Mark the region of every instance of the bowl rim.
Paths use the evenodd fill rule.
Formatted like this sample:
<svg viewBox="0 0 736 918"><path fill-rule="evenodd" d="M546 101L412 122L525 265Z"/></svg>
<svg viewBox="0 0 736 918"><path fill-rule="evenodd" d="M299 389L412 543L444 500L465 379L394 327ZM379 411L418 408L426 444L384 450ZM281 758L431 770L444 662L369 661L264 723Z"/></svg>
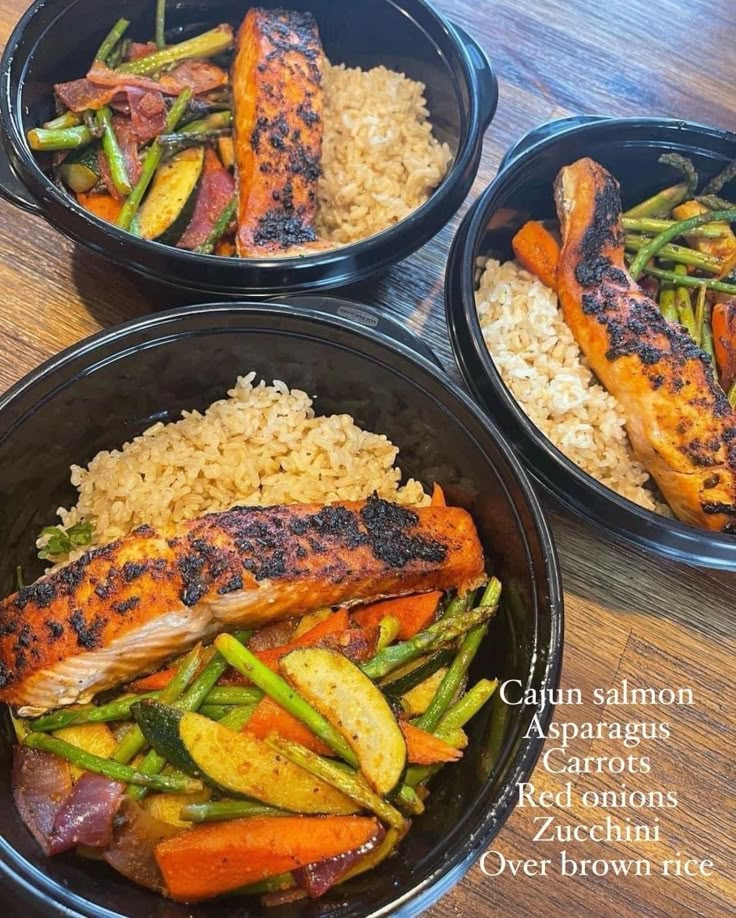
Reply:
<svg viewBox="0 0 736 918"><path fill-rule="evenodd" d="M542 585L548 597L544 607L549 613L549 639L541 649L547 658L540 679L546 688L558 689L561 673L564 640L564 600L560 567L554 538L541 505L527 475L499 427L438 367L403 343L378 339L371 329L355 321L305 306L290 306L284 296L278 302L256 301L219 302L179 307L126 322L93 334L47 359L0 396L0 416L33 387L71 363L105 345L120 343L129 333L161 331L161 338L178 320L199 316L213 323L222 314L273 316L283 321L294 318L310 324L320 324L351 333L375 348L394 352L467 411L474 422L489 435L505 461L507 472L521 488L523 506L530 524L526 539L533 539L538 548L543 579L528 571L536 591ZM391 914L417 916L452 888L465 875L504 824L517 803L516 785L530 776L546 740L536 734L521 741L507 764L507 776L493 805L485 809L477 798L463 818L477 821L469 839L456 839L440 864L414 886L360 918L377 918ZM121 913L113 912L79 896L73 890L56 882L28 862L0 835L0 872L40 900L69 908L74 918L125 918ZM532 708L545 733L555 709L547 691ZM534 660L538 657L541 647L535 647ZM413 378L410 382L419 387L422 383Z"/></svg>
<svg viewBox="0 0 736 918"><path fill-rule="evenodd" d="M369 236L345 245L307 255L264 258L231 259L213 254L200 254L138 237L89 213L73 198L57 188L41 168L29 147L19 125L20 97L24 84L28 61L24 61L16 92L11 91L11 68L17 48L31 22L59 0L35 0L14 27L0 58L0 122L4 127L2 142L16 172L21 172L19 180L29 189L43 216L77 243L93 248L119 264L132 267L131 260L147 255L171 258L174 265L225 270L232 280L249 271L320 269L338 261L347 261L371 249L390 250L398 239L416 235L425 240L427 216L434 212L449 208L453 214L463 201L452 203L457 194L454 180L460 180L472 171L470 183L478 168L472 163L480 158L485 131L481 116L481 91L477 70L458 29L426 0L411 0L432 23L433 28L454 48L465 77L470 105L466 111L461 105L461 127L457 151L440 183L422 204L399 221ZM495 113L498 91L497 77L491 60L486 54L492 93L490 119ZM48 212L60 207L71 216L62 229ZM108 251L111 245L126 246L127 256ZM64 0L64 14L82 0ZM158 272L140 266L139 272L156 277ZM351 280L362 276L365 272L351 272ZM57 25L55 20L44 28L44 33ZM392 7L400 6L395 0L387 0ZM95 241L91 242L84 234L92 233Z"/></svg>
<svg viewBox="0 0 736 918"><path fill-rule="evenodd" d="M612 130L645 132L656 130L672 131L673 141L679 131L691 131L702 136L734 144L736 153L736 133L681 119L646 117L601 117L588 122L562 118L557 132L553 121L539 126L518 140L510 150L504 166L483 190L463 219L450 248L445 289L445 310L454 356L463 378L484 410L493 416L499 406L499 424L507 435L516 438L531 476L573 513L604 529L608 535L679 561L699 566L730 570L736 569L736 537L701 529L643 508L599 482L571 460L542 433L523 410L502 378L482 334L475 302L477 260L486 228L508 187L523 184L522 173L546 150L572 135L595 136ZM492 404L483 385L484 380L489 384L494 398ZM660 542L661 532L666 532L674 545ZM582 496L592 496L593 502L583 501ZM678 149L693 145L679 143ZM580 498L574 496L574 491L582 491ZM538 131L542 139L532 139Z"/></svg>

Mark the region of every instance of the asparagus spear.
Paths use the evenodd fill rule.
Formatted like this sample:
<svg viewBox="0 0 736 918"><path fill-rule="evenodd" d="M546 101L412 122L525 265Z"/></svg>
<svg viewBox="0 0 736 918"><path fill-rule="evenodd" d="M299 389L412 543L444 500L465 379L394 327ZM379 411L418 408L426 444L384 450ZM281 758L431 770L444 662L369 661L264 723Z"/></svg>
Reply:
<svg viewBox="0 0 736 918"><path fill-rule="evenodd" d="M220 721L224 717L233 710L233 706L221 705L213 705L205 704L199 709L199 713L212 720Z"/></svg>
<svg viewBox="0 0 736 918"><path fill-rule="evenodd" d="M219 686L211 689L206 696L207 703L210 704L231 706L236 705L241 706L259 702L263 696L263 692L257 688L233 686Z"/></svg>
<svg viewBox="0 0 736 918"><path fill-rule="evenodd" d="M49 152L76 149L87 145L93 141L93 134L84 124L61 129L36 128L29 131L27 135L28 143L32 150Z"/></svg>
<svg viewBox="0 0 736 918"><path fill-rule="evenodd" d="M47 130L62 130L80 125L82 121L81 115L68 111L49 121L44 123L42 127Z"/></svg>
<svg viewBox="0 0 736 918"><path fill-rule="evenodd" d="M433 699L426 711L414 722L416 726L431 733L435 729L453 701L488 629L488 622L473 627L465 636L457 654L439 686ZM492 581L486 589L480 602L481 607L488 605L497 606L499 597L496 587L496 582Z"/></svg>
<svg viewBox="0 0 736 918"><path fill-rule="evenodd" d="M729 209L736 207L736 204L717 195L713 194L697 196L695 200L712 210Z"/></svg>
<svg viewBox="0 0 736 918"><path fill-rule="evenodd" d="M664 285L661 290L659 297L659 304L662 314L667 321L677 323L679 319L675 301L675 291L673 286L669 285Z"/></svg>
<svg viewBox="0 0 736 918"><path fill-rule="evenodd" d="M73 708L65 708L39 717L28 723L34 732L52 732L68 726L95 723L104 723L130 720L132 717L130 709L133 704L147 698L160 698L160 692L124 695L106 704L98 706L90 705Z"/></svg>
<svg viewBox="0 0 736 918"><path fill-rule="evenodd" d="M235 216L238 202L238 198L235 194L219 217L208 237L195 251L199 254L211 254L220 240L225 234L229 228Z"/></svg>
<svg viewBox="0 0 736 918"><path fill-rule="evenodd" d="M124 229L129 230L136 213L159 165L163 156L164 147L155 139L149 148L143 163L142 172L139 180L124 204L118 219L118 226ZM192 95L192 89L186 88L177 99L168 114L166 128L168 133L175 130L181 118Z"/></svg>
<svg viewBox="0 0 736 918"><path fill-rule="evenodd" d="M164 703L171 704L178 699L194 677L201 664L202 656L202 650L201 645L197 645L181 662L174 677L161 694L160 701ZM134 723L121 739L112 755L114 761L122 763L128 763L145 747L146 741L142 731L138 725Z"/></svg>
<svg viewBox="0 0 736 918"><path fill-rule="evenodd" d="M667 214L687 197L688 184L683 182L664 189L653 196L626 211L624 217L640 218L645 217L652 217Z"/></svg>
<svg viewBox="0 0 736 918"><path fill-rule="evenodd" d="M156 9L156 25L155 32L157 49L161 50L166 47L165 32L166 6L166 0L157 0Z"/></svg>
<svg viewBox="0 0 736 918"><path fill-rule="evenodd" d="M231 129L218 129L196 134L193 133L181 132L170 134L161 134L157 139L158 143L165 148L166 153L169 155L191 147L197 147L211 141L217 140L226 136L231 136Z"/></svg>
<svg viewBox="0 0 736 918"><path fill-rule="evenodd" d="M706 287L701 284L696 303L696 324L700 333L700 344L703 349L709 356L715 372L715 353L710 315L710 310L706 298Z"/></svg>
<svg viewBox="0 0 736 918"><path fill-rule="evenodd" d="M435 735L446 741L480 711L496 690L498 682L485 679L475 684L461 699L448 709L439 722L435 731ZM443 766L435 765L433 766L411 766L407 769L406 778L406 784L415 787L425 782Z"/></svg>
<svg viewBox="0 0 736 918"><path fill-rule="evenodd" d="M451 616L447 614L437 622L407 641L389 647L361 666L364 673L372 679L379 679L403 664L410 662L428 651L437 649L442 645L464 634L476 626L488 621L495 613L501 590L501 584L496 578L492 578L485 595L492 598L487 605L479 606L468 612Z"/></svg>
<svg viewBox="0 0 736 918"><path fill-rule="evenodd" d="M689 198L693 196L698 184L698 175L691 160L677 153L671 152L662 154L659 158L658 162L665 165L669 165L676 169L685 176L687 188L685 198Z"/></svg>
<svg viewBox="0 0 736 918"><path fill-rule="evenodd" d="M733 160L717 175L709 181L703 190L704 195L719 194L724 186L736 177L736 160Z"/></svg>
<svg viewBox="0 0 736 918"><path fill-rule="evenodd" d="M229 712L223 718L219 720L220 724L227 727L232 730L238 732L244 727L252 715L258 703L235 707L231 708Z"/></svg>
<svg viewBox="0 0 736 918"><path fill-rule="evenodd" d="M679 285L675 287L675 302L679 320L686 329L695 342L699 344L700 340L691 301L690 293L687 287ZM674 269L674 275L680 278L687 276L687 272L684 266L678 264Z"/></svg>
<svg viewBox="0 0 736 918"><path fill-rule="evenodd" d="M389 825L400 830L405 827L405 819L396 809L376 794L358 774L344 770L332 762L320 756L297 743L284 739L273 733L267 742L270 746L288 759L337 789L354 801L372 812Z"/></svg>
<svg viewBox="0 0 736 918"><path fill-rule="evenodd" d="M722 269L722 261L718 258L688 247L669 243L663 246L659 252L661 258L671 262L692 266L717 275ZM648 243L652 241L650 237L626 234L624 240L626 249L637 252L641 251Z"/></svg>
<svg viewBox="0 0 736 918"><path fill-rule="evenodd" d="M130 25L129 21L121 17L115 24L100 46L94 59L106 64L110 56L120 41Z"/></svg>
<svg viewBox="0 0 736 918"><path fill-rule="evenodd" d="M624 231L657 234L674 226L677 221L669 219L649 218L632 218L624 215L622 219ZM708 224L688 230L688 237L721 238L724 234L724 228L716 225Z"/></svg>
<svg viewBox="0 0 736 918"><path fill-rule="evenodd" d="M167 775L150 775L124 764L97 756L61 739L42 733L33 732L27 735L22 742L24 746L55 754L85 770L99 774L119 782L166 792L190 794L203 790L203 784L197 780Z"/></svg>
<svg viewBox="0 0 736 918"><path fill-rule="evenodd" d="M686 274L679 274L672 271L647 266L643 268L643 273L648 274L672 283L687 287L696 287L705 286L707 289L732 295L736 295L736 285L710 279L690 276Z"/></svg>
<svg viewBox="0 0 736 918"><path fill-rule="evenodd" d="M109 106L105 106L97 112L97 123L102 135L102 147L109 166L110 176L114 186L120 195L125 196L129 195L132 190L124 158L111 122L112 114Z"/></svg>
<svg viewBox="0 0 736 918"><path fill-rule="evenodd" d="M636 280L648 262L658 254L662 247L677 236L688 232L692 228L716 221L726 222L730 223L736 221L736 209L702 213L684 220L678 221L671 227L661 233L649 242L638 252L629 269L632 278Z"/></svg>
<svg viewBox="0 0 736 918"><path fill-rule="evenodd" d="M182 126L179 132L181 134L206 134L209 132L216 131L231 127L233 122L233 115L231 110L218 111L213 112L206 116L190 122Z"/></svg>
<svg viewBox="0 0 736 918"><path fill-rule="evenodd" d="M220 800L197 804L188 804L182 808L180 816L183 820L199 823L221 821L243 818L250 818L258 816L274 816L287 815L284 811L258 803L244 800Z"/></svg>
<svg viewBox="0 0 736 918"><path fill-rule="evenodd" d="M186 41L165 48L138 60L129 62L119 67L118 72L145 76L153 74L165 67L186 59L213 57L231 48L233 43L233 31L229 25L220 25L214 29Z"/></svg>

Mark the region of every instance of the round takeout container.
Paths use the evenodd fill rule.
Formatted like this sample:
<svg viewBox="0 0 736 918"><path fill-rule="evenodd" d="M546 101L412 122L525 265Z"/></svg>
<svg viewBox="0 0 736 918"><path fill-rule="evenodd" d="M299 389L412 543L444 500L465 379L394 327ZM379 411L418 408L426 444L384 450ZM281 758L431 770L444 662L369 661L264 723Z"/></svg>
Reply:
<svg viewBox="0 0 736 918"><path fill-rule="evenodd" d="M6 157L0 157L0 194L21 208L41 216L75 242L139 274L189 290L225 297L313 290L357 281L396 263L418 249L444 227L465 199L478 169L484 134L495 113L498 95L497 81L487 55L466 32L444 20L425 0L355 0L343 6L328 0L293 0L289 7L311 11L316 18L326 53L333 62L366 68L382 64L423 82L436 138L450 146L453 157L448 173L426 203L397 224L372 237L335 250L302 257L237 259L200 255L140 239L89 214L51 180L25 142L26 131L53 117L53 84L82 77L107 31L120 16L131 20L130 34L141 39L154 31L152 0L36 0L20 21L9 40L0 65L0 125ZM181 0L167 9L170 42L183 40L221 23L240 24L248 5L230 0ZM262 7L284 6L282 2L263 0Z"/></svg>
<svg viewBox="0 0 736 918"><path fill-rule="evenodd" d="M276 303L215 304L178 309L104 331L49 360L0 398L0 475L6 508L0 519L0 596L13 591L16 565L22 564L28 583L42 572L34 551L34 535L54 518L56 507L73 503L76 493L69 483L69 465L88 463L99 450L117 448L155 422L176 419L183 409L203 408L224 395L238 376L254 369L268 381L277 378L316 397L315 408L319 414L348 413L365 429L386 434L400 449L398 460L405 476L444 485L449 503L465 506L474 515L489 562L504 584L504 600L473 664L471 678L519 679L514 691L535 689L538 705L503 707L498 696L469 726L470 743L461 762L443 770L434 781L426 813L416 819L398 854L373 871L331 891L324 900L299 902L276 910L279 916L298 918L328 913L334 918L419 914L460 880L500 829L517 800L517 783L529 777L543 743L537 737L523 738L535 716L545 728L552 715L549 690L559 685L564 609L553 541L531 486L500 432L440 370L432 353L407 330L354 303L317 296ZM0 885L39 915L63 910L67 916L146 918L231 918L262 914L256 901L223 898L193 907L173 904L129 883L105 865L71 856L46 859L15 811L10 788L12 731L6 722L0 736Z"/></svg>
<svg viewBox="0 0 736 918"><path fill-rule="evenodd" d="M736 156L736 134L696 124L668 119L613 118L579 116L545 124L525 136L504 156L496 179L484 191L464 219L456 235L449 258L445 290L446 312L454 353L466 383L479 403L496 421L534 477L561 502L605 534L686 563L715 568L736 570L736 537L709 532L644 509L615 493L581 470L548 440L527 416L503 381L484 342L475 305L477 259L491 256L503 261L513 258L510 239L528 219L556 218L552 184L560 168L582 157L592 157L609 170L621 184L624 210L679 179L678 173L656 161L663 152L675 151L691 158L703 179L714 175Z"/></svg>

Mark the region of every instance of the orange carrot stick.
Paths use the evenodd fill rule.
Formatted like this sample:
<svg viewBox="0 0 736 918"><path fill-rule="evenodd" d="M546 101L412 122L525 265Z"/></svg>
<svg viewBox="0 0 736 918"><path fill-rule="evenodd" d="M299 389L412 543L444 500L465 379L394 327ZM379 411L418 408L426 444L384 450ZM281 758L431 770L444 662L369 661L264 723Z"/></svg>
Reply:
<svg viewBox="0 0 736 918"><path fill-rule="evenodd" d="M715 304L712 313L712 327L714 347L716 362L722 387L727 393L736 381L736 300L732 300Z"/></svg>
<svg viewBox="0 0 736 918"><path fill-rule="evenodd" d="M407 640L424 629L432 622L443 594L440 590L422 594L413 594L408 596L376 602L357 608L352 614L353 620L364 627L377 626L384 617L389 616L395 617L400 622L399 640Z"/></svg>
<svg viewBox="0 0 736 918"><path fill-rule="evenodd" d="M298 647L314 646L328 636L343 633L349 626L349 616L347 610L340 609L328 618L321 622L295 640L281 646L254 653L261 661L272 670L277 671L280 658ZM230 669L220 680L220 684L239 685L248 684L248 680L240 673Z"/></svg>
<svg viewBox="0 0 736 918"><path fill-rule="evenodd" d="M426 765L457 761L462 757L462 752L430 733L414 726L407 722L401 720L400 724L406 743L409 764Z"/></svg>
<svg viewBox="0 0 736 918"><path fill-rule="evenodd" d="M357 816L333 817L280 816L276 817L259 817L197 826L157 845L155 855L169 894L173 899L183 902L196 902L286 872L360 848L378 835L381 829L377 819Z"/></svg>
<svg viewBox="0 0 736 918"><path fill-rule="evenodd" d="M327 636L333 634L338 634L346 630L349 626L349 617L346 610L341 609L305 633L297 640L269 650L258 651L254 654L271 669L277 670L279 658L297 647L306 646L312 646ZM128 688L134 692L162 691L169 683L174 676L175 670L168 668L133 681ZM241 685L246 683L245 678L239 673L232 671L228 671L219 682L223 685Z"/></svg>
<svg viewBox="0 0 736 918"><path fill-rule="evenodd" d="M517 260L529 271L539 279L547 286L553 289L557 289L557 273L560 254L560 248L556 239L541 223L532 220L525 223L512 239L512 247Z"/></svg>
<svg viewBox="0 0 736 918"><path fill-rule="evenodd" d="M267 695L258 704L250 718L243 729L261 740L266 740L271 733L275 732L283 738L296 742L320 755L329 756L334 754L330 748L316 737L307 727L280 706Z"/></svg>
<svg viewBox="0 0 736 918"><path fill-rule="evenodd" d="M431 498L431 506L446 507L447 504L444 492L441 486L435 481Z"/></svg>
<svg viewBox="0 0 736 918"><path fill-rule="evenodd" d="M122 208L122 201L117 200L108 194L95 194L79 193L76 197L83 208L101 219L111 223L116 223Z"/></svg>

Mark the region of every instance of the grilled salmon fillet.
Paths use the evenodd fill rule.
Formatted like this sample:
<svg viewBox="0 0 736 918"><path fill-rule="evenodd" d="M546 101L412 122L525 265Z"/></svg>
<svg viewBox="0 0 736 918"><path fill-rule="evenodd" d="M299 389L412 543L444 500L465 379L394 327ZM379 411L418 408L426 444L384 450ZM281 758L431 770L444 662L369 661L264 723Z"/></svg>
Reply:
<svg viewBox="0 0 736 918"><path fill-rule="evenodd" d="M323 98L322 79L324 56L316 23L310 13L252 8L248 12L240 31L232 78L239 205L237 245L240 256L294 255L307 248L319 247L314 226L317 201L317 183L320 173L323 126Z"/></svg>
<svg viewBox="0 0 736 918"><path fill-rule="evenodd" d="M627 431L637 457L651 473L677 518L704 528L736 534L736 415L715 377L710 359L681 326L665 321L656 303L632 280L625 267L619 186L615 179L595 161L584 158L561 170L555 182L555 195L563 242L558 272L558 293L564 317L592 368L610 393L616 397L626 416Z"/></svg>
<svg viewBox="0 0 736 918"><path fill-rule="evenodd" d="M432 507L409 509L374 497L366 502L238 508L185 522L164 531L143 526L108 546L91 550L78 560L46 576L0 603L0 700L19 706L24 716L91 699L96 694L158 667L162 661L221 631L260 626L290 615L306 613L326 606L412 592L474 587L485 580L483 554L472 518L463 509Z"/></svg>

